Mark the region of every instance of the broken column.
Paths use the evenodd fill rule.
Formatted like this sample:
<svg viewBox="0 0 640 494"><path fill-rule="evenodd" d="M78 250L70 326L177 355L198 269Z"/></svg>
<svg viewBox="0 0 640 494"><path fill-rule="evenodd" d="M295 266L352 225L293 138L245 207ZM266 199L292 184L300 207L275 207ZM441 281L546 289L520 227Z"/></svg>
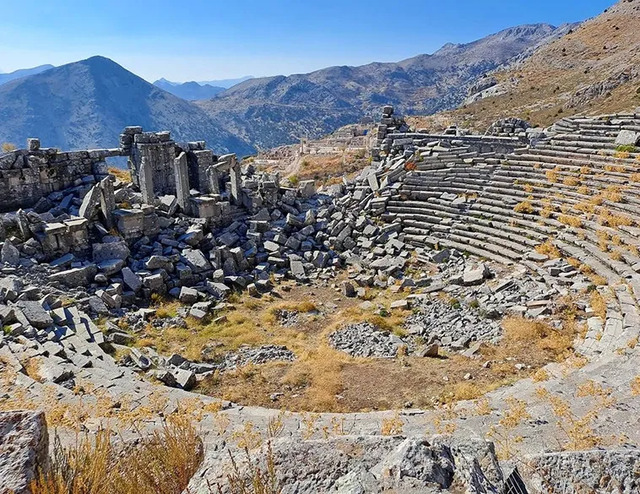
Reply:
<svg viewBox="0 0 640 494"><path fill-rule="evenodd" d="M101 211L105 220L106 227L110 229L114 227L114 223L112 213L116 207L113 183L110 176L108 176L99 183L101 193L100 200L100 205Z"/></svg>
<svg viewBox="0 0 640 494"><path fill-rule="evenodd" d="M155 195L154 194L153 175L153 171L151 163L147 159L143 157L141 163L138 176L140 189L142 194L142 199L145 204L153 204Z"/></svg>
<svg viewBox="0 0 640 494"><path fill-rule="evenodd" d="M230 175L231 189L230 193L232 202L237 205L242 205L241 190L241 167L237 160L235 155L230 155Z"/></svg>
<svg viewBox="0 0 640 494"><path fill-rule="evenodd" d="M213 195L219 195L220 193L219 180L219 176L218 171L215 165L210 165L207 170L207 177L209 189L209 193Z"/></svg>
<svg viewBox="0 0 640 494"><path fill-rule="evenodd" d="M189 214L190 210L190 206L189 202L190 198L189 179L187 159L187 156L185 152L181 152L179 156L174 159L174 173L176 185L176 197L178 203L185 214Z"/></svg>

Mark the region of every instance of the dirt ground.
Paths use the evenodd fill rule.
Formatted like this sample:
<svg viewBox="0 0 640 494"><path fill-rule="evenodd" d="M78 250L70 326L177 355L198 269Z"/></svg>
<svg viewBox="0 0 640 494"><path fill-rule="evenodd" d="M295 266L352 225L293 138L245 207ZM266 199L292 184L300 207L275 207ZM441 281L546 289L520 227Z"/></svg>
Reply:
<svg viewBox="0 0 640 494"><path fill-rule="evenodd" d="M317 287L291 284L284 288L279 287L277 297L260 300L241 299L235 302L235 309L227 314L230 319L242 314L240 326L250 337L251 344L284 344L298 356L294 362L273 362L259 366L249 365L235 371L217 373L201 382L195 391L243 404L299 411L328 411L343 412L396 409L408 406L427 407L458 400L476 398L498 387L535 374L545 363L567 357L573 335L529 328L530 322L513 320L509 323L512 328L497 346L483 345L473 359L457 354L448 355L441 349L438 358L401 357L394 359L353 358L330 347L326 337L336 329L351 322L370 321L382 328L401 335L403 322L412 311L393 310L384 318L374 311L361 309L362 300L343 297L334 286ZM217 340L217 351L222 352L238 347L234 332L209 326L203 330ZM302 309L295 326L283 328L273 314L277 308ZM367 296L375 306L388 308L393 300L406 297L409 293L372 292Z"/></svg>

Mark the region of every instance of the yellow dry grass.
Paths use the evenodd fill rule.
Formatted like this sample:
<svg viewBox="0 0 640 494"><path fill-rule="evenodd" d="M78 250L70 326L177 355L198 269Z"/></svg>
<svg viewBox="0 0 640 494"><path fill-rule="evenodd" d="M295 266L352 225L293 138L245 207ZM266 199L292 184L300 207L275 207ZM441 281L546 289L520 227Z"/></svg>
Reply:
<svg viewBox="0 0 640 494"><path fill-rule="evenodd" d="M551 241L550 239L545 242L540 244L535 247L535 251L541 254L546 255L553 259L554 258L559 258L561 255L559 250Z"/></svg>
<svg viewBox="0 0 640 494"><path fill-rule="evenodd" d="M518 213L530 214L534 214L534 209L532 205L529 201L524 201L519 203L514 207L514 211Z"/></svg>
<svg viewBox="0 0 640 494"><path fill-rule="evenodd" d="M519 317L509 317L504 320L502 324L505 332L505 337L508 341L522 346L523 350L526 348L536 347L539 351L547 352L557 360L568 357L571 351L573 335L572 328L568 328L563 330L558 330L554 328L546 322L538 320L531 320Z"/></svg>
<svg viewBox="0 0 640 494"><path fill-rule="evenodd" d="M146 492L160 494L180 494L186 487L202 461L204 454L203 445L194 428L186 418L173 418L166 421L162 428L144 436L139 437L137 442L118 447L114 444L112 431L107 429L98 431L95 437L88 435L79 437L74 446L65 449L56 439L51 465L48 470L40 472L29 488L33 494L137 494Z"/></svg>
<svg viewBox="0 0 640 494"><path fill-rule="evenodd" d="M114 167L110 167L108 170L109 173L114 176L119 180L124 183L131 183L132 180L130 170L127 170L119 168Z"/></svg>
<svg viewBox="0 0 640 494"><path fill-rule="evenodd" d="M560 214L558 217L558 221L566 225L576 228L582 227L582 223L581 219L576 216L564 214Z"/></svg>
<svg viewBox="0 0 640 494"><path fill-rule="evenodd" d="M600 292L596 290L592 290L590 297L590 305L596 315L604 321L606 319L607 309L607 305L606 301Z"/></svg>

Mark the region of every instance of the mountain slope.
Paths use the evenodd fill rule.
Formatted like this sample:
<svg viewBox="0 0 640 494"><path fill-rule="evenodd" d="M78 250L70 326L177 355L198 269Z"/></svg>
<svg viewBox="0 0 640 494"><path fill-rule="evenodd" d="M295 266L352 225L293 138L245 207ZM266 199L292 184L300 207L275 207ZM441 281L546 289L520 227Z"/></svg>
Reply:
<svg viewBox="0 0 640 494"><path fill-rule="evenodd" d="M0 74L0 85L13 80L28 76L37 74L45 71L55 67L52 65L46 64L28 69L21 69L14 71L10 73L6 73Z"/></svg>
<svg viewBox="0 0 640 494"><path fill-rule="evenodd" d="M486 90L488 96L454 111L437 116L439 123L457 122L483 132L493 121L505 116L514 116L526 119L536 125L546 126L564 115L583 113L607 113L621 111L631 111L640 106L640 6L640 0L622 0L600 15L585 22L557 40L539 48L528 58L520 63L493 74L494 86ZM435 119L427 117L417 124L423 126L432 126Z"/></svg>
<svg viewBox="0 0 640 494"><path fill-rule="evenodd" d="M149 130L170 130L176 140L206 140L209 146L219 152L235 151L242 155L252 152L251 146L221 128L199 108L150 84L107 58L93 57L86 60L61 66L42 73L6 83L0 87L0 142L6 141L21 145L27 137L40 137L44 146L53 146L65 149L76 149L117 146L119 134L126 125L140 125Z"/></svg>
<svg viewBox="0 0 640 494"><path fill-rule="evenodd" d="M331 67L308 74L252 79L237 85L212 99L198 103L206 112L219 121L224 121L229 130L262 148L293 142L300 136L316 137L327 133L342 125L356 121L364 116L376 113L381 105L389 103L395 105L400 112L414 114L426 114L457 106L466 97L468 85L482 74L495 68L534 46L554 38L557 28L546 24L520 26L505 30L472 43L461 45L448 44L432 55L422 55L396 63L374 63L358 67Z"/></svg>
<svg viewBox="0 0 640 494"><path fill-rule="evenodd" d="M202 84L195 82L175 83L168 81L165 79L159 79L152 84L176 96L189 101L209 99L226 90L224 87L214 86L207 84Z"/></svg>

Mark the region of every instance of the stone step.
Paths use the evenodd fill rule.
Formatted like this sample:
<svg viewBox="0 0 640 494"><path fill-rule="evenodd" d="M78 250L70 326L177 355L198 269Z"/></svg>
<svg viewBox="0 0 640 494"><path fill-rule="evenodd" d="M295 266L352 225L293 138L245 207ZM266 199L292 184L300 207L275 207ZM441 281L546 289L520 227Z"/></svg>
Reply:
<svg viewBox="0 0 640 494"><path fill-rule="evenodd" d="M552 137L551 141L575 142L577 141L581 143L585 142L594 143L602 143L606 144L615 141L615 135L616 137L620 129L616 129L616 130L612 132L613 136L609 136L600 134L592 135L594 134L581 133L577 135L572 133L566 134L558 134Z"/></svg>
<svg viewBox="0 0 640 494"><path fill-rule="evenodd" d="M535 148L530 148L523 152L519 152L511 154L506 157L507 161L529 161L553 164L571 165L579 167L584 166L603 168L608 165L620 165L630 167L638 166L634 155L630 154L628 158L621 158L610 155L595 154L595 153L584 154L557 150L554 148L540 145Z"/></svg>
<svg viewBox="0 0 640 494"><path fill-rule="evenodd" d="M493 251L485 249L485 248L448 239L441 239L428 235L423 235L411 233L404 238L414 245L421 246L426 246L439 249L446 248L451 248L474 255L478 257L490 260L506 265L510 265L514 264L513 260Z"/></svg>

